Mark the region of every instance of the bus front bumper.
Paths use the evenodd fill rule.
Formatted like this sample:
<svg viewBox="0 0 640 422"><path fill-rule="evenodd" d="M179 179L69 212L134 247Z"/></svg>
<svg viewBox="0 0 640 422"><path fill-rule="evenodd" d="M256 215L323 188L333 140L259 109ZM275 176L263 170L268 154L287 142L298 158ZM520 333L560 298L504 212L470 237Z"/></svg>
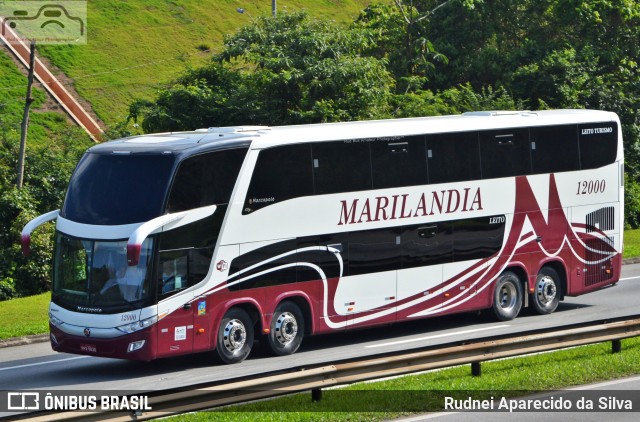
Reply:
<svg viewBox="0 0 640 422"><path fill-rule="evenodd" d="M100 357L149 361L155 359L156 355L155 350L157 336L156 329L157 325L155 324L147 328L134 333L128 334L113 338L93 338L89 335L84 337L72 335L64 332L54 325L50 324L50 340L53 351Z"/></svg>

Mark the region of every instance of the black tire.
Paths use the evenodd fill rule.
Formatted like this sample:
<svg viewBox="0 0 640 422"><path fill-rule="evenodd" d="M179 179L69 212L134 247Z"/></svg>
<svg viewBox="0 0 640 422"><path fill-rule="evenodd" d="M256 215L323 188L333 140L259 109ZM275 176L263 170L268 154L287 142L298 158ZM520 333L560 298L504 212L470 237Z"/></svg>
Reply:
<svg viewBox="0 0 640 422"><path fill-rule="evenodd" d="M561 295L561 289L560 278L556 270L550 267L543 267L537 276L532 299L536 312L540 314L549 314L555 311L559 303L559 298Z"/></svg>
<svg viewBox="0 0 640 422"><path fill-rule="evenodd" d="M523 299L523 289L522 282L516 274L510 271L506 271L500 275L494 289L493 298L493 311L495 318L501 321L508 321L514 319L519 313L522 307Z"/></svg>
<svg viewBox="0 0 640 422"><path fill-rule="evenodd" d="M271 350L275 355L290 355L296 352L300 346L304 336L305 325L304 317L301 310L295 303L288 301L284 301L278 305L274 312L268 336L268 343Z"/></svg>
<svg viewBox="0 0 640 422"><path fill-rule="evenodd" d="M226 313L221 322L218 331L217 344L216 349L220 358L224 363L231 364L243 361L249 354L252 348L254 339L254 330L253 323L247 312L240 308L232 308Z"/></svg>

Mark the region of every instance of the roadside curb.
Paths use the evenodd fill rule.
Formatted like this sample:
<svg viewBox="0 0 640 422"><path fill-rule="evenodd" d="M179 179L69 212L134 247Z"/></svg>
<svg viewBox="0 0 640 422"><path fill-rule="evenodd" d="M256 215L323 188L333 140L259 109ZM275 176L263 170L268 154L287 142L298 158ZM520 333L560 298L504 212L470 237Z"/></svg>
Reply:
<svg viewBox="0 0 640 422"><path fill-rule="evenodd" d="M21 337L17 337L4 340L0 340L0 349L8 347L18 346L44 342L49 341L49 333L45 334L30 335Z"/></svg>
<svg viewBox="0 0 640 422"><path fill-rule="evenodd" d="M44 342L49 341L49 334L40 334L36 335L32 335L20 337L12 338L4 340L0 340L0 349L8 347L18 346ZM640 263L640 256L635 258L624 259L622 263L623 265L632 264L636 264Z"/></svg>

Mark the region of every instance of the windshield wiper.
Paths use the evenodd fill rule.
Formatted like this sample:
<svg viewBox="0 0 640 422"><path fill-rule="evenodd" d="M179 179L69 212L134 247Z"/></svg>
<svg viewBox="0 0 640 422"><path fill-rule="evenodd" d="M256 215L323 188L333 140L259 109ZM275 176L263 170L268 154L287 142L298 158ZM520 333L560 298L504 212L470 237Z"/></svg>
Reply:
<svg viewBox="0 0 640 422"><path fill-rule="evenodd" d="M142 306L138 306L134 305L134 303L123 298L122 297L122 301L130 306L134 310L139 310L143 307ZM138 301L139 303L139 300Z"/></svg>

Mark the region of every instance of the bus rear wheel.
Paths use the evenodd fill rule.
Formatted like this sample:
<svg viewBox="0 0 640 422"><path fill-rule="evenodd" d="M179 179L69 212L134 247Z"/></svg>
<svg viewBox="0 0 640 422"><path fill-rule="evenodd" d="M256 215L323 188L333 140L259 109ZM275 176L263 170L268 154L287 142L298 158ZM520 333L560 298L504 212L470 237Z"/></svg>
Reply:
<svg viewBox="0 0 640 422"><path fill-rule="evenodd" d="M514 319L519 313L521 309L523 301L523 290L522 283L517 275L509 270L500 275L494 289L493 306L493 312L495 317L501 321L508 321Z"/></svg>
<svg viewBox="0 0 640 422"><path fill-rule="evenodd" d="M556 270L550 267L543 267L537 276L532 297L534 306L536 310L539 314L549 314L555 311L559 303L560 291L559 276Z"/></svg>
<svg viewBox="0 0 640 422"><path fill-rule="evenodd" d="M275 355L289 355L295 353L301 345L304 335L304 318L301 310L296 304L290 301L284 301L277 306L273 316L268 337L268 341L270 348Z"/></svg>
<svg viewBox="0 0 640 422"><path fill-rule="evenodd" d="M231 308L224 316L219 327L216 350L220 358L223 362L228 364L237 363L243 361L249 354L253 345L254 335L254 330L252 321L247 312L239 308Z"/></svg>

